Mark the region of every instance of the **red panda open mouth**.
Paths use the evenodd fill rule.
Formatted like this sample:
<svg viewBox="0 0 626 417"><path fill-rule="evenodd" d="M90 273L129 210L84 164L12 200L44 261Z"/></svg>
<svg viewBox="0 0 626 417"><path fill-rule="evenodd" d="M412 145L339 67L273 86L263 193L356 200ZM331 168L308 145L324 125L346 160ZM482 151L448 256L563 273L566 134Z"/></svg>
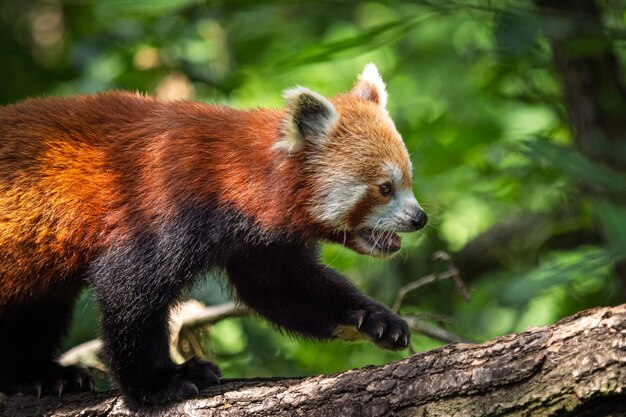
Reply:
<svg viewBox="0 0 626 417"><path fill-rule="evenodd" d="M401 237L395 233L387 231L375 232L371 229L364 229L358 232L358 236L365 240L368 245L380 251L390 253L398 251L401 247Z"/></svg>

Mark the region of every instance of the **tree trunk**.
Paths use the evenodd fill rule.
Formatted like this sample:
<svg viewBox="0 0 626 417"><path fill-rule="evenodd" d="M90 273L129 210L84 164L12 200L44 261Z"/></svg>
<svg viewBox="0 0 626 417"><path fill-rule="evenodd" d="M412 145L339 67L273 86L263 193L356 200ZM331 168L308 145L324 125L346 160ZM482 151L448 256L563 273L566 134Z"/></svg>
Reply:
<svg viewBox="0 0 626 417"><path fill-rule="evenodd" d="M548 15L555 24L560 22L560 26L567 29L552 39L552 47L555 67L562 80L566 105L576 144L583 154L622 171L626 171L626 161L618 151L623 148L626 138L624 131L626 127L626 92L620 78L621 72L618 61L613 51L612 39L604 30L600 9L593 0L535 0L539 7Z"/></svg>
<svg viewBox="0 0 626 417"><path fill-rule="evenodd" d="M340 374L303 378L282 378L239 380L225 380L219 385L203 391L200 397L170 406L129 410L116 391L42 398L18 395L6 399L0 407L0 415L15 417L39 415L63 417L76 416L129 416L133 415L192 416L360 416L584 416L626 416L626 305L612 308L601 308L585 311L551 326L531 329L523 333L504 336L481 345L453 344L386 365L349 371Z"/></svg>
<svg viewBox="0 0 626 417"><path fill-rule="evenodd" d="M589 0L534 0L543 13L551 17L552 21L567 30L551 39L555 68L562 81L569 121L573 131L575 144L583 154L618 171L626 172L626 89L621 78L623 74L616 56L613 51L613 42L603 26L601 12L596 2ZM620 279L624 293L626 294L626 260L622 259L615 266L616 276ZM624 194L612 197L620 204L626 204Z"/></svg>

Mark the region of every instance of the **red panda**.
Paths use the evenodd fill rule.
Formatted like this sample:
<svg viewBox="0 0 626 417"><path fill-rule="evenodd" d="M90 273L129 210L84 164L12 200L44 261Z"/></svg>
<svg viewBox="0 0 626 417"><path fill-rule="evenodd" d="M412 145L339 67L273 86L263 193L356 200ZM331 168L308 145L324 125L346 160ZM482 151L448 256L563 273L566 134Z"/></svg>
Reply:
<svg viewBox="0 0 626 417"><path fill-rule="evenodd" d="M363 295L340 274L318 262L319 241L334 241L365 255L385 256L400 250L399 232L411 232L423 228L428 218L413 195L411 164L407 150L386 109L387 92L375 66L370 63L359 77L352 91L328 99L301 86L284 92L285 110L241 110L187 101L165 102L138 94L113 92L63 98L31 99L0 109L0 338L0 392L57 393L90 389L93 383L81 369L61 366L55 361L76 297L86 284L92 287L101 310L101 330L112 376L129 402L150 404L181 400L218 381L220 373L216 365L197 359L176 365L168 354L168 309L203 271L220 270L227 276L239 300L284 330L309 337L324 338L362 336L387 349L403 349L410 341L406 323L384 307Z"/></svg>

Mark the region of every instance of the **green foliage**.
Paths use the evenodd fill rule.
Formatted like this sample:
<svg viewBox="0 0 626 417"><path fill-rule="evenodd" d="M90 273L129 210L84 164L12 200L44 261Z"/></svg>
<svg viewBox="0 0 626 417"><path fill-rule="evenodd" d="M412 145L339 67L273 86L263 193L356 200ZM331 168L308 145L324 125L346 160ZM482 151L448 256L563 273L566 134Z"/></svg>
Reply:
<svg viewBox="0 0 626 417"><path fill-rule="evenodd" d="M598 194L619 196L624 194L624 184L626 184L626 173L619 172L606 165L591 159L569 146L559 145L544 139L539 139L525 142L526 149L522 150L535 161L543 165L547 168L557 170L562 174L591 188Z"/></svg>
<svg viewBox="0 0 626 417"><path fill-rule="evenodd" d="M475 264L486 258L490 267L470 279L472 300L465 303L451 282L438 282L409 295L400 312L444 314L454 319L449 329L473 341L552 322L581 309L624 301L624 288L614 274L614 265L626 251L626 173L581 152L573 145L560 80L554 69L548 37L564 37L570 28L535 11L530 1L463 0L447 2L414 1L322 2L259 0L216 1L185 0L65 2L58 0L29 0L0 2L0 75L4 81L0 103L9 103L30 96L86 93L109 89L139 90L164 97L186 97L240 107L281 106L281 90L300 84L328 95L349 89L364 64L375 61L388 85L390 112L411 153L415 169L415 192L432 219L424 233L404 236L402 254L387 262L356 255L333 244L323 248L324 261L346 274L367 293L390 305L400 287L440 268L430 260L437 250L463 251L498 225L517 224L519 219L531 219L502 242L495 237L489 248L470 257ZM256 318L242 318L218 323L203 343L215 354L228 376L299 375L335 371L400 358L408 353L386 353L368 343L315 343L280 334ZM608 33L614 37L618 59L624 64L624 11L618 2L603 2ZM77 322L70 345L92 337L84 329L96 329L94 303L87 295L77 310ZM193 293L207 302L221 302L229 297L215 284L204 284ZM414 334L415 349L428 349L441 343ZM571 236L594 234L607 237L572 241Z"/></svg>

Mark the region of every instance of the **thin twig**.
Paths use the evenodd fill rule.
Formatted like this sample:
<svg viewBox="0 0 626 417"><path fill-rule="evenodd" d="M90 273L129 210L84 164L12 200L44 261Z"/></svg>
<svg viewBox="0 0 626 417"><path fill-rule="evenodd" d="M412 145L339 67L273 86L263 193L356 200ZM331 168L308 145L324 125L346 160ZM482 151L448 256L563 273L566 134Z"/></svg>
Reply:
<svg viewBox="0 0 626 417"><path fill-rule="evenodd" d="M413 316L420 320L436 322L438 325L450 324L454 323L454 319L448 316L434 313L426 312L416 312Z"/></svg>
<svg viewBox="0 0 626 417"><path fill-rule="evenodd" d="M467 302L470 298L470 295L465 284L460 277L459 270L453 265L451 257L447 252L442 251L438 251L433 254L433 263L444 262L448 268L445 271L432 273L423 277L404 286L399 291L391 310L397 314L405 298L409 293L438 280L443 280L452 279L455 284L456 291L462 295ZM470 341L449 332L440 327L434 326L419 318L419 315L425 316L430 320L438 322L441 324L451 322L450 317L422 314L407 316L403 317L407 322L411 330L427 336L447 343L464 342L471 343ZM409 348L412 354L415 352L411 344Z"/></svg>
<svg viewBox="0 0 626 417"><path fill-rule="evenodd" d="M413 316L403 316L403 318L407 323L412 331L417 332L434 339L449 343L473 343L473 342L452 333L440 327L432 325Z"/></svg>
<svg viewBox="0 0 626 417"><path fill-rule="evenodd" d="M415 290L424 286L432 283L438 279L438 274L430 274L425 276L402 287L399 291L395 301L392 307L393 312L397 313L402 304L403 301L407 294Z"/></svg>
<svg viewBox="0 0 626 417"><path fill-rule="evenodd" d="M460 277L459 270L453 265L451 257L447 252L442 251L438 251L433 254L433 262L445 262L447 265L447 270L439 273L436 272L425 276L404 286L399 290L395 301L392 307L392 311L396 313L398 312L405 298L409 293L426 285L428 285L438 280L443 280L452 279L455 284L457 292L463 296L465 301L469 301L470 295L465 284Z"/></svg>
<svg viewBox="0 0 626 417"><path fill-rule="evenodd" d="M433 261L441 261L447 263L447 273L449 274L455 285L457 292L462 295L465 301L469 301L471 297L466 285L460 276L460 272L453 263L450 254L444 251L437 251L433 256ZM444 278L443 274L440 275L440 279L447 279L448 277Z"/></svg>

